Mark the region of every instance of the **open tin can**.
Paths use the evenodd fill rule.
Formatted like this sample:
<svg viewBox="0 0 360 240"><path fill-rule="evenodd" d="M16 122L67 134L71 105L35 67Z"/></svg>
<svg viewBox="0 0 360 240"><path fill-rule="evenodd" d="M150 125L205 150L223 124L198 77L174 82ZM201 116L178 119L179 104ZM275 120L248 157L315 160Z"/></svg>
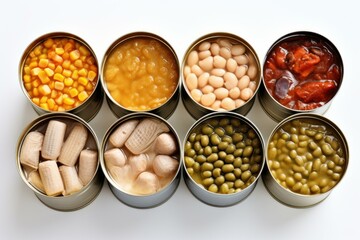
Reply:
<svg viewBox="0 0 360 240"><path fill-rule="evenodd" d="M282 203L292 207L309 207L321 202L327 197L343 178L346 172L349 162L349 151L347 142L345 137L339 128L332 122L328 119L318 114L304 113L293 115L285 119L278 124L270 135L266 149L266 164L263 176L264 184L271 195L276 199Z"/></svg>
<svg viewBox="0 0 360 240"><path fill-rule="evenodd" d="M104 176L100 169L99 154L99 145L95 133L88 124L84 120L77 116L69 113L48 113L40 116L30 123L25 129L21 135L18 142L16 156L16 163L21 177L26 184L35 194L37 198L47 206L53 209L61 211L73 211L84 207L92 202L99 194L103 185ZM59 129L48 130L51 121L55 121L65 130L62 137L65 141L63 145L61 138L61 144L50 141L53 148L49 149L55 149L55 145L62 145L61 150L65 149L66 141L72 134L74 128L82 125L81 129L87 133L87 137L81 141L84 146L76 157L74 165L68 166L59 162L59 158L45 159L42 154L44 145L47 137L50 138L58 134ZM61 189L55 194L49 193L48 189L56 185ZM39 166L45 163L52 163L51 167L43 165L44 167ZM38 137L30 137L32 140L28 139L32 133ZM37 159L31 162L35 153ZM78 140L74 140L73 143L81 144ZM29 145L31 151L26 153L22 151L29 151ZM71 194L69 188L73 188ZM45 136L47 131L49 136ZM55 181L55 185L50 186ZM86 156L90 153L90 157Z"/></svg>
<svg viewBox="0 0 360 240"><path fill-rule="evenodd" d="M215 112L204 116L198 120L194 124L187 133L184 142L184 159L183 164L184 172L183 176L186 184L192 194L201 201L212 206L223 207L231 206L245 199L254 189L260 176L264 166L264 154L263 156L264 142L261 133L255 125L245 117L232 112Z"/></svg>
<svg viewBox="0 0 360 240"><path fill-rule="evenodd" d="M41 36L32 42L26 49L21 58L19 68L19 79L22 90L36 112L41 115L42 114L53 112L68 112L76 115L88 121L95 117L101 107L104 95L100 83L98 64L95 53L89 45L82 39L74 34L63 32L53 32Z"/></svg>
<svg viewBox="0 0 360 240"><path fill-rule="evenodd" d="M176 108L180 97L179 62L175 51L168 42L159 36L148 32L134 32L125 35L114 41L105 53L102 63L101 77L103 88L106 94L106 100L111 110L115 116L120 117L133 112L148 112L156 114L166 119L170 117Z"/></svg>
<svg viewBox="0 0 360 240"><path fill-rule="evenodd" d="M117 199L126 204L132 207L139 208L149 208L158 206L168 200L176 190L179 184L181 176L181 154L180 141L175 130L167 121L155 114L145 112L143 113L131 113L118 119L107 131L104 137L101 148L101 166L111 190Z"/></svg>
<svg viewBox="0 0 360 240"><path fill-rule="evenodd" d="M311 113L324 114L330 106L332 101L342 85L344 68L341 56L334 44L325 37L313 32L300 31L288 34L278 39L269 49L265 57L262 73L262 83L259 92L259 102L266 113L273 119L278 122L287 117L293 114L300 113Z"/></svg>
<svg viewBox="0 0 360 240"><path fill-rule="evenodd" d="M181 68L182 88L182 100L186 109L194 119L198 119L203 116L209 113L221 111L232 111L245 116L251 109L254 103L256 94L260 86L261 68L257 54L251 45L246 41L240 37L233 34L220 32L214 32L201 37L192 43L187 50L183 59Z"/></svg>

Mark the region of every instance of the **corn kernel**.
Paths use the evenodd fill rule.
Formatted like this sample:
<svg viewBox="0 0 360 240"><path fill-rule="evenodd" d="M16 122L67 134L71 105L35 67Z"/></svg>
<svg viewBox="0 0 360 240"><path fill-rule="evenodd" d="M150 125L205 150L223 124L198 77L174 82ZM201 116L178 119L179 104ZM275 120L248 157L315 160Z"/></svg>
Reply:
<svg viewBox="0 0 360 240"><path fill-rule="evenodd" d="M55 86L55 81L52 81L49 83L48 84L51 90L53 90Z"/></svg>
<svg viewBox="0 0 360 240"><path fill-rule="evenodd" d="M50 98L51 98L55 99L57 96L58 95L56 90L54 88L51 92Z"/></svg>
<svg viewBox="0 0 360 240"><path fill-rule="evenodd" d="M80 76L85 77L87 76L87 70L84 68L83 68L79 70L78 73Z"/></svg>
<svg viewBox="0 0 360 240"><path fill-rule="evenodd" d="M79 49L79 50L81 54L86 56L90 55L90 53L88 49L84 46L80 46Z"/></svg>
<svg viewBox="0 0 360 240"><path fill-rule="evenodd" d="M69 42L67 42L64 47L64 50L67 52L69 52L73 50L74 48L74 47L73 43Z"/></svg>
<svg viewBox="0 0 360 240"><path fill-rule="evenodd" d="M59 106L57 111L61 112L66 110L65 109L65 108L60 106Z"/></svg>
<svg viewBox="0 0 360 240"><path fill-rule="evenodd" d="M69 68L71 71L77 70L76 66L72 64L71 64Z"/></svg>
<svg viewBox="0 0 360 240"><path fill-rule="evenodd" d="M74 82L73 79L68 77L69 78L65 78L64 82L65 86L69 86L67 87L72 86L73 82Z"/></svg>
<svg viewBox="0 0 360 240"><path fill-rule="evenodd" d="M42 68L46 68L48 66L49 60L47 59L40 59L39 62L38 66Z"/></svg>
<svg viewBox="0 0 360 240"><path fill-rule="evenodd" d="M59 73L55 73L54 77L53 78L54 80L61 81L61 82L64 81L65 77L61 74Z"/></svg>
<svg viewBox="0 0 360 240"><path fill-rule="evenodd" d="M50 110L53 110L55 106L55 102L53 98L52 100L51 98L47 100L47 103Z"/></svg>
<svg viewBox="0 0 360 240"><path fill-rule="evenodd" d="M48 97L46 96L44 96L40 98L40 103L46 103L48 99Z"/></svg>
<svg viewBox="0 0 360 240"><path fill-rule="evenodd" d="M58 108L59 106L55 104L52 110L54 111L58 111Z"/></svg>
<svg viewBox="0 0 360 240"><path fill-rule="evenodd" d="M54 71L50 68L45 68L44 70L47 75L47 76L52 77L54 75Z"/></svg>
<svg viewBox="0 0 360 240"><path fill-rule="evenodd" d="M60 107L63 103L63 95L60 95L56 98L55 99L56 105L57 103Z"/></svg>
<svg viewBox="0 0 360 240"><path fill-rule="evenodd" d="M54 70L56 67L54 63L49 63L48 66L50 69Z"/></svg>
<svg viewBox="0 0 360 240"><path fill-rule="evenodd" d="M76 88L71 88L69 91L69 95L73 98L77 96L79 92L78 91Z"/></svg>
<svg viewBox="0 0 360 240"><path fill-rule="evenodd" d="M80 77L78 80L79 84L84 85L82 86L86 86L88 83L88 79L84 77Z"/></svg>
<svg viewBox="0 0 360 240"><path fill-rule="evenodd" d="M93 84L90 82L85 86L85 88L86 90L92 92L94 88Z"/></svg>
<svg viewBox="0 0 360 240"><path fill-rule="evenodd" d="M36 97L40 95L39 92L38 88L33 88L32 95L34 97Z"/></svg>
<svg viewBox="0 0 360 240"><path fill-rule="evenodd" d="M81 56L80 59L83 63L84 62L86 61L86 56Z"/></svg>
<svg viewBox="0 0 360 240"><path fill-rule="evenodd" d="M24 69L24 73L28 75L31 73L31 68L29 66L25 66Z"/></svg>
<svg viewBox="0 0 360 240"><path fill-rule="evenodd" d="M81 85L77 86L78 93L79 92L86 90L84 89L86 88L82 85Z"/></svg>
<svg viewBox="0 0 360 240"><path fill-rule="evenodd" d="M64 49L60 47L61 48L55 48L55 53L59 55L60 55L64 54L65 50Z"/></svg>
<svg viewBox="0 0 360 240"><path fill-rule="evenodd" d="M76 79L78 79L79 75L78 76L78 71L76 70L74 70L72 74L71 78Z"/></svg>
<svg viewBox="0 0 360 240"><path fill-rule="evenodd" d="M44 46L47 48L51 48L54 43L53 39L50 38L48 39L44 42Z"/></svg>
<svg viewBox="0 0 360 240"><path fill-rule="evenodd" d="M35 55L37 56L41 55L42 51L42 49L41 45L37 45L39 46L35 47L34 52Z"/></svg>
<svg viewBox="0 0 360 240"><path fill-rule="evenodd" d="M64 87L64 90L63 88L62 93L64 94L64 98L66 94L66 97L69 93L70 87Z"/></svg>
<svg viewBox="0 0 360 240"><path fill-rule="evenodd" d="M42 68L36 67L32 69L31 70L31 75L34 76L38 76L39 72L43 70L40 69Z"/></svg>
<svg viewBox="0 0 360 240"><path fill-rule="evenodd" d="M87 78L91 81L93 81L95 78L97 74L93 71L90 70L88 73L88 74Z"/></svg>
<svg viewBox="0 0 360 240"><path fill-rule="evenodd" d="M47 59L48 61L47 56L47 55L48 54L44 53L40 55L39 57L40 61L42 59ZM43 50L43 52L44 52L44 51Z"/></svg>
<svg viewBox="0 0 360 240"><path fill-rule="evenodd" d="M94 57L90 56L91 57L87 57L86 62L90 65L94 65L96 62Z"/></svg>
<svg viewBox="0 0 360 240"><path fill-rule="evenodd" d="M70 52L70 58L73 62L74 61L80 57L80 52L78 50L74 50Z"/></svg>
<svg viewBox="0 0 360 240"><path fill-rule="evenodd" d="M38 65L39 64L35 61L32 61L29 65L30 69L36 68Z"/></svg>
<svg viewBox="0 0 360 240"><path fill-rule="evenodd" d="M64 89L64 84L65 83L61 82L56 81L54 86L54 90L55 89L60 91Z"/></svg>
<svg viewBox="0 0 360 240"><path fill-rule="evenodd" d="M26 73L23 77L24 82L27 83L31 82L31 76L27 74Z"/></svg>
<svg viewBox="0 0 360 240"><path fill-rule="evenodd" d="M72 85L72 87L77 88L79 86L79 82L78 81L74 81Z"/></svg>
<svg viewBox="0 0 360 240"><path fill-rule="evenodd" d="M86 91L81 91L78 95L79 102L80 101L82 102L87 99L89 95L88 94Z"/></svg>
<svg viewBox="0 0 360 240"><path fill-rule="evenodd" d="M32 88L32 83L28 82L29 83L25 83L24 86L27 91L30 91Z"/></svg>
<svg viewBox="0 0 360 240"><path fill-rule="evenodd" d="M70 60L65 60L62 65L63 68L68 69L70 68L70 64L71 64Z"/></svg>
<svg viewBox="0 0 360 240"><path fill-rule="evenodd" d="M63 73L63 76L67 77L71 77L72 73L70 70L64 69L62 75Z"/></svg>
<svg viewBox="0 0 360 240"><path fill-rule="evenodd" d="M62 66L58 65L54 71L56 72L54 73L62 73L63 69Z"/></svg>
<svg viewBox="0 0 360 240"><path fill-rule="evenodd" d="M51 93L51 89L50 88L48 85L40 85L38 89L40 94L42 94L44 96L49 95Z"/></svg>
<svg viewBox="0 0 360 240"><path fill-rule="evenodd" d="M38 97L34 97L33 99L32 97L32 102L37 105L41 104L40 103L40 99Z"/></svg>
<svg viewBox="0 0 360 240"><path fill-rule="evenodd" d="M38 76L43 84L50 82L50 79L47 75L45 71L41 70L38 75Z"/></svg>
<svg viewBox="0 0 360 240"><path fill-rule="evenodd" d="M83 66L83 62L79 59L78 59L74 62L74 66L76 66L78 68L82 68Z"/></svg>
<svg viewBox="0 0 360 240"><path fill-rule="evenodd" d="M63 58L60 56L56 54L55 54L53 58L52 58L55 62L60 63L64 62L63 61Z"/></svg>
<svg viewBox="0 0 360 240"><path fill-rule="evenodd" d="M63 103L66 105L70 105L70 106L74 104L75 102L75 100L69 97L65 98L64 97ZM65 107L66 109L66 106Z"/></svg>
<svg viewBox="0 0 360 240"><path fill-rule="evenodd" d="M98 70L97 66L93 65L92 65L88 68L92 71L97 72Z"/></svg>
<svg viewBox="0 0 360 240"><path fill-rule="evenodd" d="M37 79L32 82L32 86L35 88L39 87L41 85L41 81L38 79Z"/></svg>
<svg viewBox="0 0 360 240"><path fill-rule="evenodd" d="M62 54L63 59L65 60L69 60L70 56L68 52L64 52L66 53Z"/></svg>
<svg viewBox="0 0 360 240"><path fill-rule="evenodd" d="M48 104L46 103L40 103L40 107L46 110L49 110Z"/></svg>

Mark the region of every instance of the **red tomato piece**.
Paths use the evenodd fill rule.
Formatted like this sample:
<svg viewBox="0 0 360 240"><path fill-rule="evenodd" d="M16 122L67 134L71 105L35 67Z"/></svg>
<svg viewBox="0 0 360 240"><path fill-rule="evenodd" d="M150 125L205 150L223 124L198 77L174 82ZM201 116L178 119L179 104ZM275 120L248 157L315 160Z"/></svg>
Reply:
<svg viewBox="0 0 360 240"><path fill-rule="evenodd" d="M305 103L311 103L326 102L330 100L335 94L337 89L336 83L333 81L312 81L314 82L309 82L299 85L295 88L295 94L299 100Z"/></svg>

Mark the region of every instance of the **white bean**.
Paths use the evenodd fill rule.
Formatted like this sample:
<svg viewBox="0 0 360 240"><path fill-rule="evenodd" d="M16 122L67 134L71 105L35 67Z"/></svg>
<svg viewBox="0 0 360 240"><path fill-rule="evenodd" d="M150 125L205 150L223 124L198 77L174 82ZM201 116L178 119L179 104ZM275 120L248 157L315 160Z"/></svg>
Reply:
<svg viewBox="0 0 360 240"><path fill-rule="evenodd" d="M212 69L210 73L211 73L211 75L219 76L220 77L224 76L224 75L226 72L227 71L221 68L215 68L213 69Z"/></svg>
<svg viewBox="0 0 360 240"><path fill-rule="evenodd" d="M207 107L211 106L215 101L216 99L216 97L214 93L210 93L202 95L201 99L200 103L201 101L201 104Z"/></svg>
<svg viewBox="0 0 360 240"><path fill-rule="evenodd" d="M201 98L201 97L203 94L201 90L199 89L194 89L191 91L191 95L193 99L197 102L200 102Z"/></svg>
<svg viewBox="0 0 360 240"><path fill-rule="evenodd" d="M231 53L229 49L225 47L221 47L220 50L219 55L226 59L232 58L231 57Z"/></svg>
<svg viewBox="0 0 360 240"><path fill-rule="evenodd" d="M232 46L231 42L227 39L219 39L218 43L219 42L220 47L224 47L229 48Z"/></svg>
<svg viewBox="0 0 360 240"><path fill-rule="evenodd" d="M208 84L208 80L210 76L211 75L207 72L205 72L201 74L198 79L198 87L201 88L202 88Z"/></svg>
<svg viewBox="0 0 360 240"><path fill-rule="evenodd" d="M191 68L191 72L193 73L198 77L204 72L198 65L193 65Z"/></svg>
<svg viewBox="0 0 360 240"><path fill-rule="evenodd" d="M224 79L221 77L213 76L213 75L209 77L209 84L215 88L218 88L223 86L224 84Z"/></svg>
<svg viewBox="0 0 360 240"><path fill-rule="evenodd" d="M210 49L213 56L219 55L220 49L220 48L219 44L215 43L212 43Z"/></svg>
<svg viewBox="0 0 360 240"><path fill-rule="evenodd" d="M214 91L214 87L210 85L207 85L205 86L201 89L202 93L206 94L211 93L215 92Z"/></svg>
<svg viewBox="0 0 360 240"><path fill-rule="evenodd" d="M235 88L230 89L229 94L230 97L235 100L239 98L240 96L240 89L237 87L233 87Z"/></svg>
<svg viewBox="0 0 360 240"><path fill-rule="evenodd" d="M191 67L196 64L198 63L199 59L198 52L194 50L192 51L191 51L189 55L187 60L187 64Z"/></svg>
<svg viewBox="0 0 360 240"><path fill-rule="evenodd" d="M198 53L199 59L202 60L210 56L211 56L211 54L210 50L204 50L206 51L202 51Z"/></svg>
<svg viewBox="0 0 360 240"><path fill-rule="evenodd" d="M234 100L230 99L232 98L227 97L225 98L221 101L221 107L227 110L231 110L235 108L235 104Z"/></svg>
<svg viewBox="0 0 360 240"><path fill-rule="evenodd" d="M240 90L242 90L248 87L249 87L250 79L247 75L245 75L239 79L238 83L237 87L238 86Z"/></svg>
<svg viewBox="0 0 360 240"><path fill-rule="evenodd" d="M236 56L244 54L246 50L245 46L240 44L236 44L238 45L233 45L231 48L231 52L233 56Z"/></svg>
<svg viewBox="0 0 360 240"><path fill-rule="evenodd" d="M200 61L199 60L199 65L202 70L205 71L210 71L213 67L213 58L214 57L210 56L206 58Z"/></svg>
<svg viewBox="0 0 360 240"><path fill-rule="evenodd" d="M218 110L219 109L221 105L221 101L220 100L216 100L210 107L215 110Z"/></svg>
<svg viewBox="0 0 360 240"><path fill-rule="evenodd" d="M186 78L188 75L189 74L191 73L191 69L190 66L186 65L184 68L183 73L184 71L184 77Z"/></svg>
<svg viewBox="0 0 360 240"><path fill-rule="evenodd" d="M244 65L248 64L249 61L246 55L238 55L240 56L235 56L234 59L238 64L239 65Z"/></svg>
<svg viewBox="0 0 360 240"><path fill-rule="evenodd" d="M211 43L207 41L202 42L199 46L198 49L200 51L202 51L209 50L211 45Z"/></svg>
<svg viewBox="0 0 360 240"><path fill-rule="evenodd" d="M224 69L226 65L226 59L221 56L214 56L214 63L213 63L215 68L220 68Z"/></svg>
<svg viewBox="0 0 360 240"><path fill-rule="evenodd" d="M235 74L230 72L226 72L228 73L225 73L224 78L225 83L225 87L229 90L237 86L238 82L237 78Z"/></svg>
<svg viewBox="0 0 360 240"><path fill-rule="evenodd" d="M248 69L247 74L250 78L250 79L254 80L257 74L257 67L254 65L250 65Z"/></svg>
<svg viewBox="0 0 360 240"><path fill-rule="evenodd" d="M254 92L255 92L257 85L255 81L250 81L250 82L248 87Z"/></svg>
<svg viewBox="0 0 360 240"><path fill-rule="evenodd" d="M228 97L229 93L228 89L221 87L222 88L218 88L214 90L214 94L215 94L217 99L221 100L227 97Z"/></svg>
<svg viewBox="0 0 360 240"><path fill-rule="evenodd" d="M243 66L238 66L235 71L235 74L237 77L239 79L245 75L248 67L245 65L241 65Z"/></svg>
<svg viewBox="0 0 360 240"><path fill-rule="evenodd" d="M250 99L253 95L253 91L249 88L245 88L241 90L241 92L240 96L242 100L246 101Z"/></svg>
<svg viewBox="0 0 360 240"><path fill-rule="evenodd" d="M226 68L229 72L233 72L233 73L235 72L237 67L237 63L233 58L229 58L226 63Z"/></svg>
<svg viewBox="0 0 360 240"><path fill-rule="evenodd" d="M241 99L237 99L236 98L235 103L236 108L238 108L244 105L245 103L246 102Z"/></svg>
<svg viewBox="0 0 360 240"><path fill-rule="evenodd" d="M190 73L186 79L186 85L189 90L190 91L191 91L196 88L198 87L198 81L197 77L194 73Z"/></svg>

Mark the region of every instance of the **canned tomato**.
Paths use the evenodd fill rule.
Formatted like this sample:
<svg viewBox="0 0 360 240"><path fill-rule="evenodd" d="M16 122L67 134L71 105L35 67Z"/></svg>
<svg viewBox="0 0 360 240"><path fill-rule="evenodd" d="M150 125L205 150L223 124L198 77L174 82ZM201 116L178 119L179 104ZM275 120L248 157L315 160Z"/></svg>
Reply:
<svg viewBox="0 0 360 240"><path fill-rule="evenodd" d="M223 113L215 112L204 116L198 120L194 124L187 133L184 142L184 159L183 163L184 171L184 179L187 186L194 196L204 203L215 206L222 207L233 205L246 198L253 191L260 176L264 165L264 155L263 157L264 142L260 132L254 124L245 117L235 113L229 112Z"/></svg>
<svg viewBox="0 0 360 240"><path fill-rule="evenodd" d="M334 44L324 37L316 33L302 31L290 33L278 39L270 48L266 54L263 67L262 84L259 91L259 100L263 108L268 115L278 122L294 113L315 113L322 114L326 112L342 84L343 74L343 64L341 56Z"/></svg>
<svg viewBox="0 0 360 240"><path fill-rule="evenodd" d="M216 32L201 37L191 44L186 53L183 60L181 72L182 80L182 99L185 107L193 118L198 119L204 115L212 112L223 111L232 111L244 115L248 114L254 103L256 94L259 88L261 75L259 59L255 51L250 44L238 36L228 33Z"/></svg>
<svg viewBox="0 0 360 240"><path fill-rule="evenodd" d="M121 37L114 42L108 49L105 54L103 59L101 72L102 78L102 83L108 104L113 113L118 117L134 112L148 112L156 114L166 119L170 117L175 110L179 100L179 65L177 56L174 50L169 43L159 36L151 33L143 32L134 32Z"/></svg>
<svg viewBox="0 0 360 240"><path fill-rule="evenodd" d="M27 48L21 58L19 69L19 77L22 90L38 114L54 112L69 112L89 121L97 114L101 107L103 99L103 94L99 80L98 62L95 53L85 41L79 37L70 33L58 32L53 32L41 36L32 42Z"/></svg>
<svg viewBox="0 0 360 240"><path fill-rule="evenodd" d="M101 165L113 194L122 202L132 207L141 208L148 208L157 206L163 203L171 197L179 185L181 172L181 155L180 142L177 134L174 128L162 118L154 114L145 112L143 113L131 113L117 120L107 131L103 140L101 148Z"/></svg>
<svg viewBox="0 0 360 240"><path fill-rule="evenodd" d="M49 113L40 116L27 126L20 137L17 147L17 164L20 175L29 188L33 191L40 201L50 208L61 211L71 211L79 209L85 206L94 200L100 192L103 184L104 177L99 166L99 147L96 135L87 122L75 115L68 113Z"/></svg>
<svg viewBox="0 0 360 240"><path fill-rule="evenodd" d="M272 132L269 138L266 150L266 165L263 176L264 183L267 189L274 198L287 205L294 207L306 207L314 205L324 200L339 183L344 176L349 162L349 154L348 145L345 137L339 128L332 122L328 119L320 115L307 113L303 113L290 116L279 123Z"/></svg>

